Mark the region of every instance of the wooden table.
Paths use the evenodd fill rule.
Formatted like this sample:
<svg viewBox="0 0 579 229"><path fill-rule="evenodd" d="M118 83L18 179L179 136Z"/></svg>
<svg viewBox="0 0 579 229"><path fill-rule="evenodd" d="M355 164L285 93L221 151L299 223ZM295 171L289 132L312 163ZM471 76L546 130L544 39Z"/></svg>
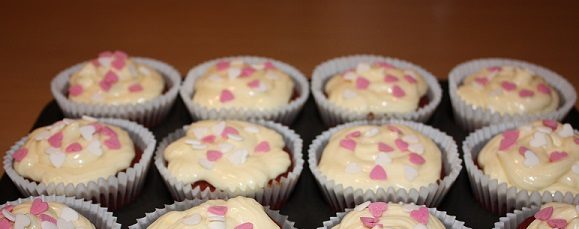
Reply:
<svg viewBox="0 0 579 229"><path fill-rule="evenodd" d="M48 83L57 72L74 64L93 57L100 51L122 49L133 55L151 57L168 62L184 73L195 64L217 57L239 54L248 54L272 57L292 64L308 75L318 63L330 58L350 54L379 54L405 59L422 66L444 79L452 67L465 60L482 57L505 57L521 59L542 65L560 73L579 87L579 28L579 1L528 1L522 2L500 1L432 1L253 1L205 1L201 3L186 1L167 1L152 3L137 1L17 1L0 3L0 68L3 72L0 88L0 102L3 110L0 114L0 148L4 151L27 133L44 105L52 99Z"/></svg>

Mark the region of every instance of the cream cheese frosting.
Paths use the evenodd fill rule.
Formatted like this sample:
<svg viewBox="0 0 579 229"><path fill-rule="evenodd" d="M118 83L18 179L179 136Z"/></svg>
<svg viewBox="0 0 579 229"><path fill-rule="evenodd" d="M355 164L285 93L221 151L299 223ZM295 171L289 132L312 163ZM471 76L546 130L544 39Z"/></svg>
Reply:
<svg viewBox="0 0 579 229"><path fill-rule="evenodd" d="M332 136L324 149L318 167L321 173L329 179L342 186L376 191L380 188L385 189L390 187L408 189L426 186L440 179L442 166L441 152L432 140L409 127L401 124L389 124L381 126L363 125L342 129Z"/></svg>
<svg viewBox="0 0 579 229"><path fill-rule="evenodd" d="M429 213L428 208L411 204L399 204L379 202L365 202L355 208L351 211L341 220L340 224L336 225L331 229L356 229L379 228L397 228L420 229L444 229L445 227L439 219Z"/></svg>
<svg viewBox="0 0 579 229"><path fill-rule="evenodd" d="M561 124L551 120L534 121L517 129L508 130L492 138L478 154L478 164L485 174L494 179L525 190L533 191L568 192L579 193L579 135L575 134L570 124Z"/></svg>
<svg viewBox="0 0 579 229"><path fill-rule="evenodd" d="M567 228L572 229L579 228L579 205L572 205L563 203L559 203L552 202L543 205L539 211L534 215L535 219L531 224L527 226L527 229L540 229L563 228Z"/></svg>
<svg viewBox="0 0 579 229"><path fill-rule="evenodd" d="M464 102L475 107L481 107L502 114L535 114L555 111L559 105L559 95L543 78L530 70L525 68L510 66L496 66L483 69L465 78L464 82L458 89L457 93Z"/></svg>
<svg viewBox="0 0 579 229"><path fill-rule="evenodd" d="M113 52L104 52L100 54L98 58L87 63L77 72L72 75L69 80L69 85L68 98L75 102L90 104L111 105L132 104L136 104L145 102L161 95L165 87L163 77L154 69L144 64L137 63L129 58L126 53L119 51Z"/></svg>
<svg viewBox="0 0 579 229"><path fill-rule="evenodd" d="M206 120L191 124L185 136L170 144L164 151L164 157L167 162L168 171L179 181L185 183L193 183L204 180L219 190L226 190L230 192L251 192L264 187L272 180L284 173L290 168L291 162L289 153L284 151L285 143L281 135L275 131L260 125L239 121L214 121Z"/></svg>
<svg viewBox="0 0 579 229"><path fill-rule="evenodd" d="M219 109L224 108L239 108L255 110L266 110L279 108L288 104L292 96L294 89L294 83L290 76L277 68L275 65L268 61L256 64L250 64L238 59L234 60L223 60L210 67L205 74L195 81L195 91L192 100L196 103L209 108Z"/></svg>
<svg viewBox="0 0 579 229"><path fill-rule="evenodd" d="M150 229L175 228L175 229L184 228L194 229L215 228L227 229L280 228L264 211L264 207L252 199L244 197L236 197L226 201L224 200L210 200L200 205L184 211L173 211L163 215L147 228Z"/></svg>
<svg viewBox="0 0 579 229"><path fill-rule="evenodd" d="M366 113L370 112L379 114L390 113L409 113L417 110L421 99L427 93L427 85L422 76L413 70L397 68L385 62L379 62L375 63L359 63L356 68L334 76L325 84L325 92L330 102L342 108L353 111Z"/></svg>
<svg viewBox="0 0 579 229"><path fill-rule="evenodd" d="M0 228L3 229L17 228L36 229L44 228L79 229L94 229L95 227L90 221L68 206L55 202L45 202L40 198L36 198L31 201L24 202L15 206L7 204L1 209L0 220Z"/></svg>
<svg viewBox="0 0 579 229"><path fill-rule="evenodd" d="M127 132L118 127L102 123L92 118L87 117L77 120L65 119L49 126L39 128L30 133L23 146L13 154L15 171L22 176L41 183L58 183L73 184L86 183L111 176L129 167L135 155L135 151L133 143Z"/></svg>

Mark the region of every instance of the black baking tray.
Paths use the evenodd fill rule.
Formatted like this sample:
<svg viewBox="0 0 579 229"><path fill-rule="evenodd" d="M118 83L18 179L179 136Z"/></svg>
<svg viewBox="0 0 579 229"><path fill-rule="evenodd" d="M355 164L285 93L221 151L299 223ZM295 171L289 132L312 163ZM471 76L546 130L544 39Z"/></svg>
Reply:
<svg viewBox="0 0 579 229"><path fill-rule="evenodd" d="M288 215L290 220L295 222L297 228L309 229L318 227L336 213L325 201L308 166L304 164L304 169L292 195L281 210L281 214ZM463 169L447 195L437 209L444 211L462 221L469 227L476 228L491 228L500 216L494 215L480 206L473 196L465 169ZM114 212L123 228L136 223L136 219L143 217L146 212L151 212L158 208L163 208L164 204L173 204L171 196L155 166L151 165L144 188L135 201ZM324 125L318 112L312 97L310 97L301 113L290 127L300 135L304 142L304 159L307 164L307 148L314 138L327 129ZM468 133L460 128L453 120L453 116L446 81L441 82L444 93L442 101L436 111L427 123L432 126L452 136L460 148L462 142ZM164 121L151 129L159 142L170 133L182 126L193 122L182 101L178 100ZM63 114L56 102L52 101L43 109L33 127L35 128L51 124L63 118ZM0 181L0 203L23 197L9 178L5 174ZM564 120L576 129L579 124L579 113L574 108Z"/></svg>

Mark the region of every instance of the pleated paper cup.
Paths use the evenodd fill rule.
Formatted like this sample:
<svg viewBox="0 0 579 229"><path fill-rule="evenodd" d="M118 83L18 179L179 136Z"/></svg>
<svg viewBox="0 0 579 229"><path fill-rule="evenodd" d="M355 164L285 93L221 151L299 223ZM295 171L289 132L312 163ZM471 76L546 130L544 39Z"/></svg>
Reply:
<svg viewBox="0 0 579 229"><path fill-rule="evenodd" d="M544 67L523 61L511 59L497 58L487 58L483 59L477 59L465 62L453 68L449 74L449 91L455 119L465 130L472 130L494 124L504 123L518 121L528 121L542 119L562 120L573 107L577 98L576 92L572 85L562 76ZM544 79L548 84L552 86L559 95L560 99L560 103L556 111L539 114L517 114L519 115L500 114L481 107L475 107L466 103L458 94L458 89L467 77L485 68L496 66L503 66L506 65L515 66L529 69Z"/></svg>
<svg viewBox="0 0 579 229"><path fill-rule="evenodd" d="M309 84L307 79L299 70L292 66L283 62L270 58L251 56L232 56L211 60L193 67L188 73L186 78L180 90L180 95L190 113L194 120L219 119L235 119L240 120L259 119L270 120L287 125L291 124L303 107L309 95ZM298 97L292 100L286 105L280 108L263 110L228 108L219 109L209 108L197 103L193 102L192 98L195 92L195 82L206 73L208 69L223 60L240 60L252 64L262 63L268 60L277 68L290 76L294 83L294 91L298 92Z"/></svg>
<svg viewBox="0 0 579 229"><path fill-rule="evenodd" d="M134 104L112 105L90 104L80 103L69 100L67 95L69 86L68 82L70 77L81 69L87 62L77 64L59 73L51 82L51 91L57 103L66 117L77 118L84 116L88 116L104 118L115 118L131 120L149 126L153 126L163 120L175 102L181 82L181 77L178 71L170 65L160 61L148 58L136 57L129 58L139 64L143 64L154 69L160 73L164 80L166 90L162 95L142 103Z"/></svg>
<svg viewBox="0 0 579 229"><path fill-rule="evenodd" d="M540 205L547 202L563 202L567 200L579 201L579 193L545 192L529 191L518 188L492 178L484 173L478 166L477 160L479 153L482 149L493 137L510 129L515 129L525 124L525 122L514 122L494 125L480 129L470 134L463 142L462 147L464 155L465 166L468 174L471 187L478 202L486 209L497 215L503 215L514 210L534 205ZM575 131L576 135L579 132Z"/></svg>
<svg viewBox="0 0 579 229"><path fill-rule="evenodd" d="M453 229L465 229L469 228L465 226L464 223L456 219L456 217L454 216L447 215L447 213L443 211L439 211L434 208L428 208L430 214L439 219L443 224L446 228ZM322 227L318 227L318 229L330 229L339 224L340 224L344 217L349 213L355 209L353 208L349 208L342 212L338 212L335 216L324 222Z"/></svg>
<svg viewBox="0 0 579 229"><path fill-rule="evenodd" d="M531 217L540 210L540 206L534 206L530 207L523 207L522 209L518 209L511 213L507 213L507 215L499 219L499 221L494 224L494 229L518 229L520 224L521 224L527 219ZM575 205L579 202L573 202L573 200L567 199L558 202L570 204Z"/></svg>
<svg viewBox="0 0 579 229"><path fill-rule="evenodd" d="M181 202L176 202L170 205L165 205L165 207L161 209L157 209L153 212L147 213L146 212L145 217L138 219L136 224L129 226L129 229L145 229L152 224L158 219L165 214L171 211L184 211L200 205L207 201L207 199L196 199L194 200L185 200ZM277 224L279 225L281 229L295 229L294 222L289 221L287 216L282 215L277 211L272 210L268 207L264 207L264 210L269 217Z"/></svg>
<svg viewBox="0 0 579 229"><path fill-rule="evenodd" d="M459 158L457 146L454 140L446 134L432 127L419 123L409 121L397 120L376 120L374 121L358 121L340 125L329 130L316 137L310 146L308 152L309 159L308 160L309 166L326 199L334 209L339 210L350 208L367 201L373 201L415 203L421 205L426 205L432 207L437 206L442 200L458 176L462 167L462 162ZM444 177L440 180L418 189L396 189L392 187L385 188L381 188L376 191L363 189L339 184L325 176L318 168L319 161L325 148L328 143L330 138L340 130L356 126L367 125L385 125L388 124L401 124L409 127L432 139L442 153L442 160L444 172Z"/></svg>
<svg viewBox="0 0 579 229"><path fill-rule="evenodd" d="M322 63L315 68L312 75L312 93L323 120L329 126L334 126L343 123L358 120L377 120L385 118L395 119L410 120L418 122L426 122L434 112L440 103L442 96L442 90L435 76L421 67L412 63L402 60L390 57L385 57L373 55L354 55L335 58ZM384 61L398 68L405 69L411 69L419 73L424 79L428 88L427 94L428 104L415 111L407 113L391 113L381 114L358 112L342 108L329 101L325 93L325 86L329 79L349 69L355 68L358 64L363 62L370 63Z"/></svg>
<svg viewBox="0 0 579 229"><path fill-rule="evenodd" d="M32 197L17 199L17 200L8 202L0 206L0 209L9 204L14 206L21 204L25 202L31 202L36 198L40 198L46 202L55 202L63 204L73 209L86 218L97 228L102 229L120 229L121 225L117 223L117 220L113 213L104 208L97 204L92 203L88 201L72 198L74 197L54 196L32 196Z"/></svg>
<svg viewBox="0 0 579 229"><path fill-rule="evenodd" d="M271 129L282 135L285 143L289 151L293 165L286 177L282 177L279 182L275 182L259 189L239 190L218 190L212 191L208 188L202 191L200 187L192 187L192 184L178 181L168 170L166 161L164 158L164 152L168 145L184 136L185 136L188 126L181 128L170 134L162 140L155 154L155 165L159 171L172 195L173 199L177 200L194 199L223 199L238 196L243 196L255 199L262 204L269 206L273 209L280 209L290 195L294 188L303 169L304 160L302 158L302 139L292 130L282 125L270 121L260 120L247 120L249 122L263 126Z"/></svg>
<svg viewBox="0 0 579 229"><path fill-rule="evenodd" d="M28 137L24 137L13 146L11 148L4 157L4 170L9 177L24 196L55 195L70 196L87 200L92 200L112 209L117 209L135 199L141 191L150 163L156 143L155 137L148 129L136 123L130 121L118 119L100 119L97 121L107 124L116 126L128 132L130 137L137 148L142 149L142 155L138 162L125 170L112 176L99 178L98 180L80 184L62 183L41 183L27 179L16 172L13 166L14 161L13 154L24 145Z"/></svg>

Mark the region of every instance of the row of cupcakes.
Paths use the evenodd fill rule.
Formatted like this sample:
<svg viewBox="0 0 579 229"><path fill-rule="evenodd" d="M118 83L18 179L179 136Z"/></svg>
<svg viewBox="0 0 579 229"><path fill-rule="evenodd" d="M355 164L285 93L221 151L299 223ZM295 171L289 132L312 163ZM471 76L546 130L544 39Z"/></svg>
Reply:
<svg viewBox="0 0 579 229"><path fill-rule="evenodd" d="M84 115L128 119L150 126L160 122L169 110L179 93L193 119L266 119L286 124L290 124L302 108L310 93L308 80L300 71L288 64L268 58L245 56L226 57L206 62L192 68L182 84L179 72L169 65L153 59L133 57L129 58L124 52L102 52L96 59L78 64L59 73L51 83L51 90L57 102L67 117L80 117ZM324 122L330 126L352 121L391 118L425 122L434 112L442 99L442 90L435 76L421 67L406 61L388 57L365 55L356 55L332 59L318 65L312 73L311 90ZM517 60L492 58L469 61L455 67L449 74L449 89L456 120L466 129L471 130L498 123L539 119L561 120L575 104L576 93L573 87L560 75L543 67Z"/></svg>

